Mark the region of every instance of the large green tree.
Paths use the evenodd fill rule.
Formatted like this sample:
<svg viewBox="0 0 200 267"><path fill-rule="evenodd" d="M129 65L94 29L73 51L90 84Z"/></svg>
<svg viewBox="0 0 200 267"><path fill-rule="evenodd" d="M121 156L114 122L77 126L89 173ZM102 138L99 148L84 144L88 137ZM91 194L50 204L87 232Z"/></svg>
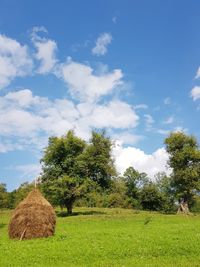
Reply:
<svg viewBox="0 0 200 267"><path fill-rule="evenodd" d="M74 201L80 196L80 189L83 185L86 177L80 177L78 172L79 168L79 157L83 152L86 146L85 141L75 135L73 131L69 131L65 136L60 137L50 137L49 140L48 146L45 148L43 157L41 161L43 165L43 171L41 177L41 181L43 190L47 197L55 203L66 207L69 214L71 214Z"/></svg>
<svg viewBox="0 0 200 267"><path fill-rule="evenodd" d="M86 176L98 184L101 188L105 189L110 187L112 177L116 175L116 171L112 157L111 152L112 154L112 143L109 137L107 137L104 131L100 132L92 132L92 136L89 143L88 143L86 148L83 153L79 158L79 169L80 173L82 176Z"/></svg>
<svg viewBox="0 0 200 267"><path fill-rule="evenodd" d="M166 148L169 155L169 165L173 171L171 176L172 180L172 186L174 190L175 194L178 199L180 204L179 211L187 212L189 211L188 207L193 197L200 189L200 152L198 144L196 138L193 136L187 135L182 132L178 132L172 133L165 139Z"/></svg>
<svg viewBox="0 0 200 267"><path fill-rule="evenodd" d="M112 143L108 137L106 137L104 132L99 133L93 132L90 142L88 143L76 136L73 131L69 131L65 136L59 137L53 137L49 138L48 146L45 148L43 157L41 161L43 165L43 172L41 176L41 181L43 190L47 196L53 203L67 207L68 213L72 213L73 204L78 197L80 197L87 192L93 182L97 183L102 188L108 188L111 182L111 177L116 174L111 154Z"/></svg>

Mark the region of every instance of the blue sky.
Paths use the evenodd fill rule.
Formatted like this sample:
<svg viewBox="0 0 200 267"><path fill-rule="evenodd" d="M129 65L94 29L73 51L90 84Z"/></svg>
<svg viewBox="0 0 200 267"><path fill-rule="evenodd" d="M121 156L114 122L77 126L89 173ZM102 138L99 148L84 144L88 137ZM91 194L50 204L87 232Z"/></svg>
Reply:
<svg viewBox="0 0 200 267"><path fill-rule="evenodd" d="M123 172L125 168L131 165L141 171L146 171L151 178L159 171L169 171L166 165L168 156L164 148L163 141L170 131L183 131L189 134L193 134L200 140L199 118L200 110L200 37L198 33L200 26L200 1L121 1L80 1L26 1L2 0L0 4L0 181L7 184L8 190L12 190L25 181L30 181L39 174L42 151L46 145L49 136L55 135L60 136L70 129L74 129L77 134L88 141L91 130L105 128L115 143L113 153L118 171Z"/></svg>

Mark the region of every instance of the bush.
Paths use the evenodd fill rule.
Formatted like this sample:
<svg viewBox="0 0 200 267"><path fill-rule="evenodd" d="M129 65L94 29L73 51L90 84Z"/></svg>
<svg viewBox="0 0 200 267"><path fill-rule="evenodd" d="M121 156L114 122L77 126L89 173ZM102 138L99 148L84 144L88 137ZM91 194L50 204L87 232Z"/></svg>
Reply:
<svg viewBox="0 0 200 267"><path fill-rule="evenodd" d="M191 212L198 212L196 213L200 212L200 196L195 196L193 200L193 202L191 206Z"/></svg>

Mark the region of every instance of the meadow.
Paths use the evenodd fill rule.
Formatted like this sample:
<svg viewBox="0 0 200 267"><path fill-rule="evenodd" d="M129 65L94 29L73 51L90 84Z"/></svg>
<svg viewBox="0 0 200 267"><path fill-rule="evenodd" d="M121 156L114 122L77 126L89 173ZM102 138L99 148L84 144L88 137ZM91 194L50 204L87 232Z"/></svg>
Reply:
<svg viewBox="0 0 200 267"><path fill-rule="evenodd" d="M57 211L57 221L56 232L54 236L49 238L39 239L24 241L9 240L7 232L7 228L10 217L11 211L0 211L0 266L5 267L17 267L46 266L51 267L68 266L72 267L77 266L89 267L94 266L110 267L121 266L149 266L192 266L190 267L200 266L200 215L194 215L187 216L181 215L169 215L124 209L77 208L75 208L73 216L65 216L65 213Z"/></svg>

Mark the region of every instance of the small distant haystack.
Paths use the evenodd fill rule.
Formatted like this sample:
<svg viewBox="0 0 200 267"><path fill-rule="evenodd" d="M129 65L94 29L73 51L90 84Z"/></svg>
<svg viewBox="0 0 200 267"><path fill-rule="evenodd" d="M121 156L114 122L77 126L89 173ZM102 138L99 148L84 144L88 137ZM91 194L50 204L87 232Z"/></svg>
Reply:
<svg viewBox="0 0 200 267"><path fill-rule="evenodd" d="M38 189L34 189L34 190L30 192L26 198L16 207L12 216L9 226L9 237L18 239L22 240L23 239L28 239L46 237L53 235L55 230L56 219L55 212L53 208L49 202L44 198Z"/></svg>

